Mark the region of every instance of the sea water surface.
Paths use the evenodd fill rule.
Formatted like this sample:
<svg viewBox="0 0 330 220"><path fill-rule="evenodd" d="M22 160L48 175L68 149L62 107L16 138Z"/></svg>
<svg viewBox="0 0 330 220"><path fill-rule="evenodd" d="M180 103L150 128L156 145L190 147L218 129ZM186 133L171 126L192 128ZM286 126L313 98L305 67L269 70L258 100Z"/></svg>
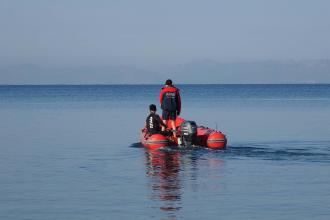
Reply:
<svg viewBox="0 0 330 220"><path fill-rule="evenodd" d="M0 86L0 219L13 220L29 219L33 220L74 219L269 219L330 219L330 85L180 85L182 100L182 117L194 121L198 124L219 129L228 136L228 150L209 150L205 149L149 151L139 145L139 134L148 113L148 105L152 103L158 104L158 97L161 85L71 85L35 86Z"/></svg>

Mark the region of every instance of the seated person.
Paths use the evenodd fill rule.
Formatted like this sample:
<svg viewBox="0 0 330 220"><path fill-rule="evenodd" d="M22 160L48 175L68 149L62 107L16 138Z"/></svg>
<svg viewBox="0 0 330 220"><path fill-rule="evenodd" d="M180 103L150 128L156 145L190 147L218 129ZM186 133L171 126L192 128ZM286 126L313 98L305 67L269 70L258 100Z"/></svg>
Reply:
<svg viewBox="0 0 330 220"><path fill-rule="evenodd" d="M161 125L162 126L166 128L167 128L166 124L161 120L158 114L156 114L157 109L156 106L157 105L151 104L149 107L150 113L146 120L146 125L148 132L150 135L155 134L161 134L166 136L170 136L171 134L171 132L167 131L162 131Z"/></svg>

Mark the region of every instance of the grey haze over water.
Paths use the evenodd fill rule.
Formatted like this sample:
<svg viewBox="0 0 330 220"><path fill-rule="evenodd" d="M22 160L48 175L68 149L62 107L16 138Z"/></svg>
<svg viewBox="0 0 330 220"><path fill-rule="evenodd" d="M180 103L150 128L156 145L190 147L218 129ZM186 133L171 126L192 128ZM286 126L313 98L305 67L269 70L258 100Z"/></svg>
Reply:
<svg viewBox="0 0 330 220"><path fill-rule="evenodd" d="M0 25L1 29L0 48L0 84L122 83L158 83L169 77L174 78L177 83L330 83L330 17L329 12L330 2L323 0L309 1L305 0L277 1L273 0L265 1L258 0L242 1L187 1L149 1L145 0L137 1L80 1L76 0L62 1L38 1L0 0Z"/></svg>

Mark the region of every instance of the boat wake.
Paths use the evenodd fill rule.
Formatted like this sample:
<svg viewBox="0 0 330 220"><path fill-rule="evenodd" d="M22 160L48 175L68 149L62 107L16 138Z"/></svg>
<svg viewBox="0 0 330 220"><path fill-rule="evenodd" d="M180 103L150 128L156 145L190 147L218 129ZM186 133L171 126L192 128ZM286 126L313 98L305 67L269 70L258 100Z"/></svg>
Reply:
<svg viewBox="0 0 330 220"><path fill-rule="evenodd" d="M220 158L224 159L228 158L232 159L236 159L253 158L264 160L292 161L311 162L321 162L330 163L330 141L282 141L278 142L258 142L240 143L227 146L229 147L225 150L221 149L219 150L209 149L202 146L183 147L173 146L169 146L165 148L159 150L159 151L171 153L175 152L188 153L197 153L198 155L211 154ZM130 145L130 147L135 148L143 148L143 145L138 142Z"/></svg>
<svg viewBox="0 0 330 220"><path fill-rule="evenodd" d="M226 152L226 156L237 158L250 157L257 158L265 160L282 160L299 161L322 162L330 162L330 141L290 141L284 142L252 143L237 144L232 146L229 146Z"/></svg>

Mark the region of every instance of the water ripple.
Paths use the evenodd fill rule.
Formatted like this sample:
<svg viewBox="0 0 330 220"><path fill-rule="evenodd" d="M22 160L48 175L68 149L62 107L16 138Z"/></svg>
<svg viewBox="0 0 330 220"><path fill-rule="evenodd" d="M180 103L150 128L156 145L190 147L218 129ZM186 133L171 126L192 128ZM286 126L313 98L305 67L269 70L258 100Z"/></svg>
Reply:
<svg viewBox="0 0 330 220"><path fill-rule="evenodd" d="M237 144L229 147L226 155L234 157L251 157L268 160L283 160L294 161L317 162L330 162L330 141L317 141L319 142L311 141L289 141L287 142L281 142L259 143L249 143Z"/></svg>

